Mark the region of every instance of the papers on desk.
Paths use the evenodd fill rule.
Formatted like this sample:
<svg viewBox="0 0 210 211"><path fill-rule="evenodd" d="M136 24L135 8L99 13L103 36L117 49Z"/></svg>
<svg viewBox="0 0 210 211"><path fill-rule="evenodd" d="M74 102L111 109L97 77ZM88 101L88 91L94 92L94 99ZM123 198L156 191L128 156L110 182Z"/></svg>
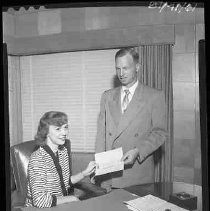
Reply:
<svg viewBox="0 0 210 211"><path fill-rule="evenodd" d="M188 211L185 209L180 207L166 201L154 196L149 194L150 195L143 196L145 197L140 197L136 199L125 202L127 205L128 209L135 211L164 211L168 209L172 211Z"/></svg>
<svg viewBox="0 0 210 211"><path fill-rule="evenodd" d="M95 174L96 176L101 175L112 172L119 171L124 169L124 162L121 161L122 156L123 158L123 153L122 148L123 147L115 149L114 150L110 150L105 152L97 153L95 155L95 161L98 165L98 169L97 167L96 170Z"/></svg>
<svg viewBox="0 0 210 211"><path fill-rule="evenodd" d="M129 205L126 205L129 210L134 211L139 211L139 210Z"/></svg>

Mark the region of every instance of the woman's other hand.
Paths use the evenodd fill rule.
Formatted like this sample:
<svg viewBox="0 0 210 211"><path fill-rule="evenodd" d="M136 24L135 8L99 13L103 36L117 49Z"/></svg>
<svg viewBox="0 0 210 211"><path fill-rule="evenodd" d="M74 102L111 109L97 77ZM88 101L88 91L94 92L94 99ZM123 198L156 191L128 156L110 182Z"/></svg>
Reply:
<svg viewBox="0 0 210 211"><path fill-rule="evenodd" d="M57 205L59 204L70 203L68 202L80 201L77 197L72 195L67 195L69 196L58 196L57 199Z"/></svg>
<svg viewBox="0 0 210 211"><path fill-rule="evenodd" d="M77 201L81 201L75 196L71 195L67 197L69 197L69 202Z"/></svg>

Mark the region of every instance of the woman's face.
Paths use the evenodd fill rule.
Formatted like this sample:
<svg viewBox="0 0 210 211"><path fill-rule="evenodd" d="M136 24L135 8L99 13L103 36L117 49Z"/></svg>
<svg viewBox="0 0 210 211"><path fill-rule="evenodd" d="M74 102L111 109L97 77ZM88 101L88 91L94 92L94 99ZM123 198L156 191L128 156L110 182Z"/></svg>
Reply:
<svg viewBox="0 0 210 211"><path fill-rule="evenodd" d="M65 142L65 140L68 134L68 124L63 124L62 126L58 126L52 125L49 126L48 139L51 143L51 144L59 146L59 145L63 145Z"/></svg>

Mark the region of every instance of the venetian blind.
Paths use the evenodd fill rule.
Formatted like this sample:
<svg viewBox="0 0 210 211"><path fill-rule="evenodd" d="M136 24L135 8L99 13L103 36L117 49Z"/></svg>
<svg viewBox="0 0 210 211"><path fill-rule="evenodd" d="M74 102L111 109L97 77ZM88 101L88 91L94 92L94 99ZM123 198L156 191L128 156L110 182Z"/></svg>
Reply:
<svg viewBox="0 0 210 211"><path fill-rule="evenodd" d="M51 110L56 110L66 112L69 118L69 135L72 145L72 151L77 151L94 152L97 124L97 120L100 108L100 100L102 92L113 87L113 79L115 75L114 56L117 50L108 50L86 51L63 53L29 56L24 56L20 58L21 79L22 107L23 135L23 140L26 141L33 139L36 132L39 120L44 113Z"/></svg>

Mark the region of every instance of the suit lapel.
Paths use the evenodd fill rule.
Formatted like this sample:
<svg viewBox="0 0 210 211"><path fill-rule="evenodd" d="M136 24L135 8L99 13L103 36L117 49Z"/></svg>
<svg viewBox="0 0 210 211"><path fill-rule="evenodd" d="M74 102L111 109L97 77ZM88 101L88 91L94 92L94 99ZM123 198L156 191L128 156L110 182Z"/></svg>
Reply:
<svg viewBox="0 0 210 211"><path fill-rule="evenodd" d="M121 116L121 120L120 118L119 124L117 129L116 138L128 127L133 119L135 119L136 115L142 108L144 103L143 102L143 86L140 84L139 84L135 91L134 95L132 99L127 108L126 112L122 115ZM121 113L121 108L120 111Z"/></svg>
<svg viewBox="0 0 210 211"><path fill-rule="evenodd" d="M121 87L117 87L116 91L113 95L113 101L110 101L109 104L109 108L112 118L115 123L116 127L118 126L121 116L122 116L121 111L121 106L120 97Z"/></svg>

